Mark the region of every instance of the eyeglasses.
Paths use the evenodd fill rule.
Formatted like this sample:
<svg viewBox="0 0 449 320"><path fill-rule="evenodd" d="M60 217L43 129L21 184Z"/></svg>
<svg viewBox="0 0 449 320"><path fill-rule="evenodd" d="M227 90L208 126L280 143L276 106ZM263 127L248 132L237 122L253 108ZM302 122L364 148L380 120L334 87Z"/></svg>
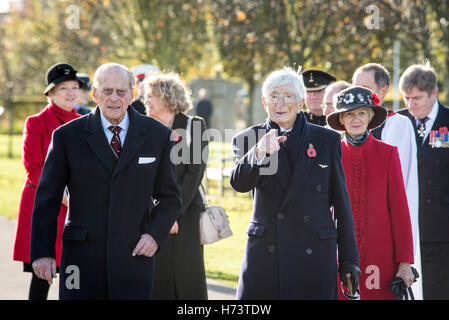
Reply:
<svg viewBox="0 0 449 320"><path fill-rule="evenodd" d="M107 88L103 88L102 91L106 96L111 96L115 90L116 94L120 97L124 97L128 92L128 89L117 89Z"/></svg>
<svg viewBox="0 0 449 320"><path fill-rule="evenodd" d="M270 104L278 104L281 100L285 102L283 103L293 103L297 102L297 96L293 94L279 95L281 94L274 94L266 98Z"/></svg>

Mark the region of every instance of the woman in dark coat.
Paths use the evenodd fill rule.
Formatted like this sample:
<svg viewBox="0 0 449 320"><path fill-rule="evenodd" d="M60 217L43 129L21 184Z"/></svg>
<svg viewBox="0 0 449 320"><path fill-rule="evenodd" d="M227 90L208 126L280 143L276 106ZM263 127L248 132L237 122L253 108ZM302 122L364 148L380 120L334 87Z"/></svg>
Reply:
<svg viewBox="0 0 449 320"><path fill-rule="evenodd" d="M44 93L48 98L49 104L39 113L26 118L23 137L23 153L22 158L27 174L20 202L13 254L13 260L24 262L24 272L33 272L30 262L30 240L31 220L35 194L52 136L53 131L62 125L80 116L76 111L75 107L80 87L83 83L76 77L76 72L71 65L60 63L49 68L47 72L47 87ZM48 293L49 285L46 281L39 278L33 273L29 294L29 300L46 300ZM61 247L61 237L67 210L66 203L66 196L64 198L58 219L58 228L56 246L57 266L59 266Z"/></svg>
<svg viewBox="0 0 449 320"><path fill-rule="evenodd" d="M206 129L204 120L199 117L190 117L185 114L192 106L190 93L178 75L170 73L168 74L158 74L148 77L145 81L145 103L148 115L160 121L173 130L173 138L176 143L172 152L176 166L177 181L181 191L182 205L180 216L173 226L169 240L162 250L155 257L155 270L153 294L153 299L175 299L182 300L193 299L198 300L207 299L207 291L203 252L203 247L200 243L199 224L200 213L205 209L198 188L201 183L206 165L207 149L202 158L203 151L208 145L207 138L201 139ZM192 119L190 133L185 133L189 118Z"/></svg>
<svg viewBox="0 0 449 320"><path fill-rule="evenodd" d="M396 147L375 139L369 131L382 124L386 118L388 112L384 107L377 105L379 101L376 95L366 88L360 87L351 87L340 92L337 97L336 110L326 118L329 126L336 130L345 130L345 135L342 144L342 161L353 215L360 261L361 274L360 279L360 299L365 300L394 300L394 293L390 291L391 286L390 282L396 277L401 277L409 287L413 282L414 278L410 265L414 261L411 225L409 212L398 152Z"/></svg>

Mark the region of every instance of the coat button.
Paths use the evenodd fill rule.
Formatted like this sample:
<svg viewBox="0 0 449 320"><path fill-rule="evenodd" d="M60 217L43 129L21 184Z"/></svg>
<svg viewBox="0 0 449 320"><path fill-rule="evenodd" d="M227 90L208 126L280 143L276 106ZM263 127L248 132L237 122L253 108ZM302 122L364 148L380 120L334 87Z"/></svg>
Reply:
<svg viewBox="0 0 449 320"><path fill-rule="evenodd" d="M308 216L304 216L303 219L304 222L309 222L310 221L310 217Z"/></svg>
<svg viewBox="0 0 449 320"><path fill-rule="evenodd" d="M269 252L271 253L275 252L276 248L275 250L275 246L269 246L268 249Z"/></svg>
<svg viewBox="0 0 449 320"><path fill-rule="evenodd" d="M321 192L321 188L322 189L320 185L317 185L316 187L316 191L319 192Z"/></svg>
<svg viewBox="0 0 449 320"><path fill-rule="evenodd" d="M431 179L427 179L427 183L431 183Z"/></svg>
<svg viewBox="0 0 449 320"><path fill-rule="evenodd" d="M266 179L263 179L261 182L261 187L266 187L268 183Z"/></svg>
<svg viewBox="0 0 449 320"><path fill-rule="evenodd" d="M312 252L312 248L311 250L310 248L306 250L306 254L309 255L311 255L313 251Z"/></svg>
<svg viewBox="0 0 449 320"><path fill-rule="evenodd" d="M440 164L440 160L438 158L436 161L436 164Z"/></svg>
<svg viewBox="0 0 449 320"><path fill-rule="evenodd" d="M279 213L277 216L278 220L283 220L284 218L284 214L283 213Z"/></svg>
<svg viewBox="0 0 449 320"><path fill-rule="evenodd" d="M426 199L427 204L428 203L431 203L431 199L427 198L429 199Z"/></svg>

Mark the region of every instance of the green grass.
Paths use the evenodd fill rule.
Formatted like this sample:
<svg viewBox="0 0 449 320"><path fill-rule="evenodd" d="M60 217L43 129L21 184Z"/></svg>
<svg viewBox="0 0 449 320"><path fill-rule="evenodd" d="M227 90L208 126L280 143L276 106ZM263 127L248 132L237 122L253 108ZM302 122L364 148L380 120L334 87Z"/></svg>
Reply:
<svg viewBox="0 0 449 320"><path fill-rule="evenodd" d="M226 178L224 182L225 189L223 197L218 196L217 182L211 181L209 184L209 205L219 205L224 207L229 218L233 236L208 245L204 246L206 272L208 277L221 281L235 288L237 284L246 238L245 231L251 216L252 201L247 194L240 194L232 192L228 182ZM16 218L22 189L25 178L25 170L21 161L21 147L22 139L21 135L13 137L13 158L7 158L9 136L0 134L0 215L6 216L12 218ZM211 155L210 159L214 161L213 165L218 167L221 152L222 148L226 151L226 156L230 156L230 148L229 144L211 143L210 151ZM227 163L227 167L231 164Z"/></svg>
<svg viewBox="0 0 449 320"><path fill-rule="evenodd" d="M20 158L21 152L21 146L22 136L13 136L13 158L8 158L9 135L0 135L0 214L14 219L17 215L21 193L25 179L25 170Z"/></svg>
<svg viewBox="0 0 449 320"><path fill-rule="evenodd" d="M244 251L246 238L245 231L251 217L252 200L246 195L239 194L235 196L225 194L225 197L216 198L209 201L211 205L219 205L224 207L229 218L231 228L233 232L233 236L204 246L205 258L205 265L207 276L221 281L235 288L237 283Z"/></svg>

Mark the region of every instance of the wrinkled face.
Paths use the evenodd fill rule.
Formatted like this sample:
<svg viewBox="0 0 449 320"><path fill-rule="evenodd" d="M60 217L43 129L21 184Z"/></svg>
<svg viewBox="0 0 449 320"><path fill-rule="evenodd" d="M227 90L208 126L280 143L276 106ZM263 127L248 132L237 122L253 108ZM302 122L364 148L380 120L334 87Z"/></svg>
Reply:
<svg viewBox="0 0 449 320"><path fill-rule="evenodd" d="M419 119L423 119L429 115L432 110L433 105L437 96L437 90L435 90L430 94L425 91L420 91L417 87L413 87L409 92L402 92L404 102L407 108L411 114L415 117Z"/></svg>
<svg viewBox="0 0 449 320"><path fill-rule="evenodd" d="M76 105L79 93L79 82L75 80L71 80L69 81L65 81L56 85L48 94L48 96L56 105L65 110L70 112Z"/></svg>
<svg viewBox="0 0 449 320"><path fill-rule="evenodd" d="M363 107L350 111L344 112L340 117L340 123L344 126L347 133L353 138L364 135L367 129L369 123L371 119L370 118L369 108Z"/></svg>
<svg viewBox="0 0 449 320"><path fill-rule="evenodd" d="M324 88L323 90L315 91L307 91L306 94L306 98L305 100L307 108L313 113L317 115L321 115L322 114L322 110L321 106L323 99L325 91Z"/></svg>
<svg viewBox="0 0 449 320"><path fill-rule="evenodd" d="M107 75L104 76L98 88L93 87L93 95L94 99L98 104L103 116L110 122L115 125L121 122L127 112L128 106L132 103L133 93L130 87L128 78L125 74L115 70L110 70Z"/></svg>
<svg viewBox="0 0 449 320"><path fill-rule="evenodd" d="M271 120L276 123L281 127L288 130L292 128L297 116L300 111L303 104L304 99L298 99L292 84L287 84L270 89L267 97L262 97L262 101L266 112Z"/></svg>

